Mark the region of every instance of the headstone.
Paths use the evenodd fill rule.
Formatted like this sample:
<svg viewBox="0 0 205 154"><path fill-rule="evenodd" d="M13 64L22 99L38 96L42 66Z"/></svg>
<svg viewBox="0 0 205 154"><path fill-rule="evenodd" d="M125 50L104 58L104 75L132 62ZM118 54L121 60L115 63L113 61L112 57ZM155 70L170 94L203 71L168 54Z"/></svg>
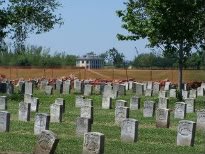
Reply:
<svg viewBox="0 0 205 154"><path fill-rule="evenodd" d="M153 88L153 82L152 81L148 81L147 84L147 89L152 90Z"/></svg>
<svg viewBox="0 0 205 154"><path fill-rule="evenodd" d="M123 107L127 106L127 101L123 100L116 100L115 108L116 107Z"/></svg>
<svg viewBox="0 0 205 154"><path fill-rule="evenodd" d="M86 98L85 100L84 98L83 106L93 106L93 100L91 99Z"/></svg>
<svg viewBox="0 0 205 154"><path fill-rule="evenodd" d="M186 83L182 84L184 85L183 90L186 91L188 90L187 85Z"/></svg>
<svg viewBox="0 0 205 154"><path fill-rule="evenodd" d="M142 81L143 89L145 92L147 88L147 82L145 80L143 83Z"/></svg>
<svg viewBox="0 0 205 154"><path fill-rule="evenodd" d="M84 134L83 150L82 154L103 154L104 152L104 145L105 139L104 134L97 132L89 132Z"/></svg>
<svg viewBox="0 0 205 154"><path fill-rule="evenodd" d="M32 98L31 107L31 111L34 112L38 112L39 104L39 98L34 97Z"/></svg>
<svg viewBox="0 0 205 154"><path fill-rule="evenodd" d="M19 105L19 120L22 121L30 121L30 116L31 104L30 103L20 102Z"/></svg>
<svg viewBox="0 0 205 154"><path fill-rule="evenodd" d="M122 96L126 95L126 86L122 84L119 85L118 95L121 96Z"/></svg>
<svg viewBox="0 0 205 154"><path fill-rule="evenodd" d="M127 118L129 118L129 108L127 107L116 107L115 110L115 123L120 126L121 126L122 121Z"/></svg>
<svg viewBox="0 0 205 154"><path fill-rule="evenodd" d="M99 84L95 85L94 89L94 93L97 95L101 94L101 86L102 85Z"/></svg>
<svg viewBox="0 0 205 154"><path fill-rule="evenodd" d="M182 95L183 99L185 99L189 97L189 92L184 90L182 90Z"/></svg>
<svg viewBox="0 0 205 154"><path fill-rule="evenodd" d="M43 79L45 80L40 81L40 89L43 89L43 91L48 84L48 80Z"/></svg>
<svg viewBox="0 0 205 154"><path fill-rule="evenodd" d="M205 89L205 82L202 82L201 84L201 88Z"/></svg>
<svg viewBox="0 0 205 154"><path fill-rule="evenodd" d="M195 99L193 98L187 98L185 99L186 107L186 113L191 113L195 112Z"/></svg>
<svg viewBox="0 0 205 154"><path fill-rule="evenodd" d="M25 82L25 94L33 94L33 83L31 82Z"/></svg>
<svg viewBox="0 0 205 154"><path fill-rule="evenodd" d="M126 120L125 118L122 122L121 127L121 141L126 142L136 142L138 137L138 121L134 119L128 118Z"/></svg>
<svg viewBox="0 0 205 154"><path fill-rule="evenodd" d="M0 111L0 132L9 132L10 124L10 113L6 111Z"/></svg>
<svg viewBox="0 0 205 154"><path fill-rule="evenodd" d="M153 96L158 96L159 95L160 87L160 83L158 82L154 82L153 85Z"/></svg>
<svg viewBox="0 0 205 154"><path fill-rule="evenodd" d="M143 116L146 117L153 117L155 112L155 102L153 101L145 101L144 104Z"/></svg>
<svg viewBox="0 0 205 154"><path fill-rule="evenodd" d="M147 96L151 97L152 95L152 89L146 89L145 94L145 96Z"/></svg>
<svg viewBox="0 0 205 154"><path fill-rule="evenodd" d="M134 96L130 98L130 110L138 110L140 107L140 97L136 96Z"/></svg>
<svg viewBox="0 0 205 154"><path fill-rule="evenodd" d="M164 98L168 97L167 96L167 91L166 91L162 90L164 91L159 91L159 97Z"/></svg>
<svg viewBox="0 0 205 154"><path fill-rule="evenodd" d="M53 87L51 85L47 85L46 87L45 85L45 94L48 95L52 95L53 93Z"/></svg>
<svg viewBox="0 0 205 154"><path fill-rule="evenodd" d="M64 82L63 85L63 94L70 94L71 85L70 84L70 80L68 80Z"/></svg>
<svg viewBox="0 0 205 154"><path fill-rule="evenodd" d="M37 139L37 142L34 149L33 154L54 154L59 141L59 140L56 134L55 135L52 131L46 130L45 130L41 132L41 135L40 133Z"/></svg>
<svg viewBox="0 0 205 154"><path fill-rule="evenodd" d="M25 94L25 81L20 81L18 82L19 86L19 91L21 94Z"/></svg>
<svg viewBox="0 0 205 154"><path fill-rule="evenodd" d="M183 119L185 118L186 114L186 104L183 102L176 102L175 107L174 118Z"/></svg>
<svg viewBox="0 0 205 154"><path fill-rule="evenodd" d="M7 96L0 96L0 110L7 110Z"/></svg>
<svg viewBox="0 0 205 154"><path fill-rule="evenodd" d="M80 117L82 117L90 119L91 123L93 123L93 106L82 106L80 110Z"/></svg>
<svg viewBox="0 0 205 154"><path fill-rule="evenodd" d="M0 85L0 92L2 93L6 93L7 91L7 83L5 82L1 82Z"/></svg>
<svg viewBox="0 0 205 154"><path fill-rule="evenodd" d="M136 88L137 82L133 82L132 85L132 92L135 93L136 93Z"/></svg>
<svg viewBox="0 0 205 154"><path fill-rule="evenodd" d="M34 133L35 135L39 135L43 130L48 130L49 128L50 119L50 115L49 115L45 113L37 113L35 117L34 128Z"/></svg>
<svg viewBox="0 0 205 154"><path fill-rule="evenodd" d="M82 82L79 80L74 80L74 87L75 93L79 93L78 94L82 92L82 88L81 90L82 86Z"/></svg>
<svg viewBox="0 0 205 154"><path fill-rule="evenodd" d="M63 91L63 84L62 80L56 80L56 90L60 93L64 92Z"/></svg>
<svg viewBox="0 0 205 154"><path fill-rule="evenodd" d="M32 103L33 99L33 95L31 94L24 94L24 102L27 103Z"/></svg>
<svg viewBox="0 0 205 154"><path fill-rule="evenodd" d="M204 92L205 88L199 87L197 89L197 96L204 96Z"/></svg>
<svg viewBox="0 0 205 154"><path fill-rule="evenodd" d="M170 110L168 109L162 108L158 108L156 111L156 127L159 128L169 128L170 120Z"/></svg>
<svg viewBox="0 0 205 154"><path fill-rule="evenodd" d="M197 96L197 91L195 89L191 89L189 92L189 98L196 98Z"/></svg>
<svg viewBox="0 0 205 154"><path fill-rule="evenodd" d="M165 82L165 86L164 89L165 91L169 91L170 89L171 82Z"/></svg>
<svg viewBox="0 0 205 154"><path fill-rule="evenodd" d="M128 91L129 89L129 83L127 82L126 81L123 85L125 86L125 90Z"/></svg>
<svg viewBox="0 0 205 154"><path fill-rule="evenodd" d="M136 86L136 94L137 96L141 96L144 95L144 85L140 83L137 83Z"/></svg>
<svg viewBox="0 0 205 154"><path fill-rule="evenodd" d="M112 98L103 96L102 99L102 109L111 109L112 105Z"/></svg>
<svg viewBox="0 0 205 154"><path fill-rule="evenodd" d="M169 97L172 98L176 98L177 96L176 89L170 89L169 93Z"/></svg>
<svg viewBox="0 0 205 154"><path fill-rule="evenodd" d="M133 81L129 81L128 83L129 85L129 90L133 89Z"/></svg>
<svg viewBox="0 0 205 154"><path fill-rule="evenodd" d="M158 108L163 108L167 109L168 108L169 100L168 98L159 97Z"/></svg>
<svg viewBox="0 0 205 154"><path fill-rule="evenodd" d="M58 104L62 106L62 112L65 112L65 100L62 98L56 98L55 100L55 104Z"/></svg>
<svg viewBox="0 0 205 154"><path fill-rule="evenodd" d="M75 107L79 108L80 107L84 104L84 98L86 97L82 96L76 96L75 99Z"/></svg>
<svg viewBox="0 0 205 154"><path fill-rule="evenodd" d="M14 85L10 82L5 85L7 85L6 88L7 89L6 92L8 95L12 95L14 92Z"/></svg>
<svg viewBox="0 0 205 154"><path fill-rule="evenodd" d="M203 130L205 133L205 109L201 109L203 110L199 110L197 113L197 128Z"/></svg>
<svg viewBox="0 0 205 154"><path fill-rule="evenodd" d="M195 133L196 129L196 123L192 121L184 120L183 120L179 121L179 123L177 133L177 145L182 146L194 146Z"/></svg>
<svg viewBox="0 0 205 154"><path fill-rule="evenodd" d="M112 97L112 86L110 85L105 85L104 87L103 96L107 97L111 97L112 99L111 95Z"/></svg>
<svg viewBox="0 0 205 154"><path fill-rule="evenodd" d="M90 119L83 117L78 117L76 121L76 135L79 136L84 136L84 133L90 132L91 130L91 123Z"/></svg>
<svg viewBox="0 0 205 154"><path fill-rule="evenodd" d="M86 84L84 87L84 96L88 96L92 95L93 91L93 86L89 84Z"/></svg>
<svg viewBox="0 0 205 154"><path fill-rule="evenodd" d="M50 122L55 122L59 123L62 122L62 105L58 104L54 104L56 103L52 104L51 103L50 110Z"/></svg>

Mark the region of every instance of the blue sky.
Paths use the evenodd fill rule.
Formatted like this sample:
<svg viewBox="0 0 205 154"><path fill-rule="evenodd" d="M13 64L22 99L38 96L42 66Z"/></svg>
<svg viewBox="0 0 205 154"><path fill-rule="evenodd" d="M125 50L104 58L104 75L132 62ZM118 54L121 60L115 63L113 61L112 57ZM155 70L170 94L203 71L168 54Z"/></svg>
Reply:
<svg viewBox="0 0 205 154"><path fill-rule="evenodd" d="M121 22L120 18L116 16L116 10L123 9L125 8L124 1L122 0L59 0L63 6L58 10L62 15L64 23L61 27L57 26L49 32L43 34L37 35L30 35L30 37L27 41L28 44L31 45L43 46L45 48L50 48L51 53L64 51L68 54L74 54L80 56L89 52L93 51L98 54L106 51L114 47L120 52L123 52L127 60L132 60L136 54L135 46L138 49L139 53L146 52L150 50L144 46L148 43L144 40L134 41L118 41L115 34L119 33L126 34L127 32L121 28Z"/></svg>

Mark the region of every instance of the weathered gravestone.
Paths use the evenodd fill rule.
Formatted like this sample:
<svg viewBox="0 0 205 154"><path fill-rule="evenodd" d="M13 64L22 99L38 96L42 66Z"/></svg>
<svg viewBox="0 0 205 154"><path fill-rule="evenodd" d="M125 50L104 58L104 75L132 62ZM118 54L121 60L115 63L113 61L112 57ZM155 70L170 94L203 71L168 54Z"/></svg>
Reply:
<svg viewBox="0 0 205 154"><path fill-rule="evenodd" d="M34 128L34 133L35 135L39 135L43 130L48 130L49 128L50 119L50 115L45 113L37 113L35 117Z"/></svg>
<svg viewBox="0 0 205 154"><path fill-rule="evenodd" d="M7 110L7 96L0 96L0 110Z"/></svg>
<svg viewBox="0 0 205 154"><path fill-rule="evenodd" d="M53 93L53 87L51 85L47 85L46 87L45 85L45 94L48 95L52 95Z"/></svg>
<svg viewBox="0 0 205 154"><path fill-rule="evenodd" d="M84 133L90 132L91 130L91 123L90 119L83 117L78 117L76 120L76 135L79 136L84 136Z"/></svg>
<svg viewBox="0 0 205 154"><path fill-rule="evenodd" d="M203 110L199 110L197 113L197 128L203 130L205 133L205 109L201 109Z"/></svg>
<svg viewBox="0 0 205 154"><path fill-rule="evenodd" d="M70 80L66 80L68 81L64 81L63 86L63 94L70 94L71 84L70 85Z"/></svg>
<svg viewBox="0 0 205 154"><path fill-rule="evenodd" d="M144 103L143 116L146 117L153 117L155 113L155 102L153 101L145 101Z"/></svg>
<svg viewBox="0 0 205 154"><path fill-rule="evenodd" d="M33 83L31 82L26 81L25 84L25 94L33 94Z"/></svg>
<svg viewBox="0 0 205 154"><path fill-rule="evenodd" d="M62 80L56 80L56 90L60 93L64 92L63 91L63 84Z"/></svg>
<svg viewBox="0 0 205 154"><path fill-rule="evenodd" d="M94 93L97 95L101 94L101 86L102 85L98 84L94 86Z"/></svg>
<svg viewBox="0 0 205 154"><path fill-rule="evenodd" d="M33 95L31 94L24 94L24 102L27 103L32 103L33 99Z"/></svg>
<svg viewBox="0 0 205 154"><path fill-rule="evenodd" d="M202 82L201 84L201 88L205 89L205 82Z"/></svg>
<svg viewBox="0 0 205 154"><path fill-rule="evenodd" d="M169 97L172 98L176 98L177 96L176 89L170 89L169 93Z"/></svg>
<svg viewBox="0 0 205 154"><path fill-rule="evenodd" d="M189 92L184 90L182 90L182 95L183 99L185 99L189 97Z"/></svg>
<svg viewBox="0 0 205 154"><path fill-rule="evenodd" d="M112 98L103 96L102 99L102 109L111 109L112 107Z"/></svg>
<svg viewBox="0 0 205 154"><path fill-rule="evenodd" d="M41 135L40 133L37 139L37 142L34 149L33 154L54 154L59 141L59 140L56 134L55 135L52 131L46 130L45 130L41 132Z"/></svg>
<svg viewBox="0 0 205 154"><path fill-rule="evenodd" d="M197 90L197 96L204 96L204 88L200 87L198 87Z"/></svg>
<svg viewBox="0 0 205 154"><path fill-rule="evenodd" d="M170 120L170 110L165 108L158 108L156 111L156 127L159 128L169 128Z"/></svg>
<svg viewBox="0 0 205 154"><path fill-rule="evenodd" d="M82 154L103 154L104 152L104 146L105 138L104 134L97 132L89 132L84 134L83 150Z"/></svg>
<svg viewBox="0 0 205 154"><path fill-rule="evenodd" d="M126 86L123 84L121 84L119 85L118 96L122 96L126 95Z"/></svg>
<svg viewBox="0 0 205 154"><path fill-rule="evenodd" d="M82 96L76 96L75 99L75 107L79 108L80 107L84 104L84 98L86 97Z"/></svg>
<svg viewBox="0 0 205 154"><path fill-rule="evenodd" d="M147 96L151 97L152 95L152 89L146 89L145 92L145 96Z"/></svg>
<svg viewBox="0 0 205 154"><path fill-rule="evenodd" d="M10 82L8 83L6 83L6 92L8 95L12 95L14 92L14 85Z"/></svg>
<svg viewBox="0 0 205 154"><path fill-rule="evenodd" d="M183 120L179 121L179 123L177 133L177 145L182 146L194 146L195 133L196 129L196 123L192 121L184 120Z"/></svg>
<svg viewBox="0 0 205 154"><path fill-rule="evenodd" d="M140 97L136 96L134 96L130 98L130 110L138 110L140 107Z"/></svg>
<svg viewBox="0 0 205 154"><path fill-rule="evenodd" d="M116 107L120 107L120 106L124 107L127 106L127 101L123 100L116 100L115 108Z"/></svg>
<svg viewBox="0 0 205 154"><path fill-rule="evenodd" d="M121 126L122 121L127 118L129 118L129 108L128 107L124 107L120 106L121 107L116 107L115 110L115 123L120 126Z"/></svg>
<svg viewBox="0 0 205 154"><path fill-rule="evenodd" d="M196 98L197 97L197 93L196 89L191 89L189 92L189 98Z"/></svg>
<svg viewBox="0 0 205 154"><path fill-rule="evenodd" d="M0 111L0 132L9 132L10 124L10 113L6 111Z"/></svg>
<svg viewBox="0 0 205 154"><path fill-rule="evenodd" d="M20 81L18 82L19 88L19 92L22 94L26 93L25 92L25 81Z"/></svg>
<svg viewBox="0 0 205 154"><path fill-rule="evenodd" d="M38 112L39 104L39 98L34 97L32 98L31 107L31 111L34 112Z"/></svg>
<svg viewBox="0 0 205 154"><path fill-rule="evenodd" d="M22 121L30 121L30 116L31 104L30 103L20 102L19 105L19 120Z"/></svg>
<svg viewBox="0 0 205 154"><path fill-rule="evenodd" d="M195 112L195 99L193 98L187 98L185 99L186 107L186 113L191 113Z"/></svg>
<svg viewBox="0 0 205 154"><path fill-rule="evenodd" d="M165 82L165 86L164 89L165 91L169 91L170 90L171 82Z"/></svg>
<svg viewBox="0 0 205 154"><path fill-rule="evenodd" d="M128 83L129 85L129 90L133 89L133 81L129 81Z"/></svg>
<svg viewBox="0 0 205 154"><path fill-rule="evenodd" d="M62 106L62 112L65 112L65 100L62 98L56 98L55 100L55 104L58 104Z"/></svg>
<svg viewBox="0 0 205 154"><path fill-rule="evenodd" d="M136 86L136 96L140 96L144 95L144 85L140 83L137 83Z"/></svg>
<svg viewBox="0 0 205 154"><path fill-rule="evenodd" d="M167 91L163 90L159 91L159 97L164 98L168 97L167 96Z"/></svg>
<svg viewBox="0 0 205 154"><path fill-rule="evenodd" d="M84 101L82 105L83 106L93 106L93 100L91 99L86 98L85 100L84 98Z"/></svg>
<svg viewBox="0 0 205 154"><path fill-rule="evenodd" d="M153 82L152 81L148 81L147 84L147 89L152 90L153 88Z"/></svg>
<svg viewBox="0 0 205 154"><path fill-rule="evenodd" d="M58 122L56 123L62 122L62 105L58 104L55 104L55 103L51 105L50 108L50 122Z"/></svg>
<svg viewBox="0 0 205 154"><path fill-rule="evenodd" d="M136 86L137 82L133 82L132 85L132 92L135 93L136 93Z"/></svg>
<svg viewBox="0 0 205 154"><path fill-rule="evenodd" d="M154 82L153 85L153 96L158 96L159 95L160 87L160 83L158 82Z"/></svg>
<svg viewBox="0 0 205 154"><path fill-rule="evenodd" d="M86 84L84 87L84 96L88 96L92 95L93 91L93 86L89 84Z"/></svg>
<svg viewBox="0 0 205 154"><path fill-rule="evenodd" d="M128 118L129 119L124 119L121 124L121 141L128 142L136 142L138 137L138 121L134 119Z"/></svg>
<svg viewBox="0 0 205 154"><path fill-rule="evenodd" d="M186 104L183 102L176 102L175 106L174 117L174 118L183 119L185 118L186 114Z"/></svg>
<svg viewBox="0 0 205 154"><path fill-rule="evenodd" d="M90 119L91 123L93 123L93 106L82 106L80 110L80 117L82 117Z"/></svg>
<svg viewBox="0 0 205 154"><path fill-rule="evenodd" d="M0 92L2 93L6 93L7 91L7 83L5 82L0 82Z"/></svg>
<svg viewBox="0 0 205 154"><path fill-rule="evenodd" d="M168 98L159 97L158 108L168 108L169 100Z"/></svg>
<svg viewBox="0 0 205 154"><path fill-rule="evenodd" d="M74 80L74 89L75 93L81 93L82 91L82 82L79 80Z"/></svg>
<svg viewBox="0 0 205 154"><path fill-rule="evenodd" d="M48 80L43 79L45 80L40 81L40 89L44 89L43 90L46 88L44 87L48 85Z"/></svg>

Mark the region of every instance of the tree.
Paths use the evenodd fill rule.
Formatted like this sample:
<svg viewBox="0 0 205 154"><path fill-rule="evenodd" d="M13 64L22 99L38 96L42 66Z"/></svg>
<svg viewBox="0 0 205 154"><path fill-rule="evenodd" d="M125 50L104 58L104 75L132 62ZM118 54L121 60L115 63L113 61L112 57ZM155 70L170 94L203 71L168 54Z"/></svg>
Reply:
<svg viewBox="0 0 205 154"><path fill-rule="evenodd" d="M110 48L107 52L106 50L106 58L108 62L108 63L112 63L114 66L120 68L118 67L123 67L124 63L124 54L123 53L119 53L117 49L113 48L111 50Z"/></svg>
<svg viewBox="0 0 205 154"><path fill-rule="evenodd" d="M205 0L129 0L125 4L127 9L117 11L117 15L121 18L122 22L122 27L130 33L127 35L118 34L117 37L120 40L137 40L143 38L147 38L149 41L149 47L157 47L161 49L165 52L168 52L172 54L177 56L179 68L179 79L178 83L179 91L179 99L182 99L182 73L183 65L192 48L196 48L200 45L204 43L204 39L205 17Z"/></svg>
<svg viewBox="0 0 205 154"><path fill-rule="evenodd" d="M9 2L6 2L2 0L0 0L0 39L6 38L6 34L10 34L11 38L15 40L15 44L17 49L17 51L24 50L25 50L24 42L30 33L41 34L39 33L47 32L54 28L55 24L63 24L62 19L60 14L58 15L54 12L62 5L57 1L59 0L9 0Z"/></svg>

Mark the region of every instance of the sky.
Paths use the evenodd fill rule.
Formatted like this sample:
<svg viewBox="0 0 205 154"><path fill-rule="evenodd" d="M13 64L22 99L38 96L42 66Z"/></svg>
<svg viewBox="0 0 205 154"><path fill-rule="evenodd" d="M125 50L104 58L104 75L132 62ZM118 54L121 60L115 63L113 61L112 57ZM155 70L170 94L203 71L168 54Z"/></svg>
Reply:
<svg viewBox="0 0 205 154"><path fill-rule="evenodd" d="M63 19L64 23L61 27L57 26L52 30L46 33L41 34L37 35L32 34L27 40L27 44L41 46L45 48L50 48L51 54L55 52L64 52L67 54L73 54L79 56L85 55L87 53L92 51L98 54L102 53L114 47L120 52L124 53L126 60L133 60L137 54L136 49L137 48L139 54L144 52L148 52L151 50L145 47L147 40L131 41L121 41L117 40L116 36L118 33L123 34L128 34L125 30L121 28L121 20L116 14L116 10L125 9L125 5L122 3L127 0L58 0L62 4L62 8L58 9L58 12L62 14Z"/></svg>

